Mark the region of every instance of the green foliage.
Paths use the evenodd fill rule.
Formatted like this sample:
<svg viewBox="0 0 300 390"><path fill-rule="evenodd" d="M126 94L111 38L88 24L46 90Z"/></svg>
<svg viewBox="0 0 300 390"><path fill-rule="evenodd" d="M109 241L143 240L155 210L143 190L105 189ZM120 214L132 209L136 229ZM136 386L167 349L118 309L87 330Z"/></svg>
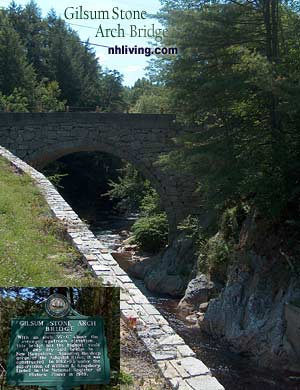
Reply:
<svg viewBox="0 0 300 390"><path fill-rule="evenodd" d="M129 95L129 103L132 108L137 102L141 96L149 94L153 90L153 86L150 80L147 79L143 77L142 79L138 79L130 90L128 91Z"/></svg>
<svg viewBox="0 0 300 390"><path fill-rule="evenodd" d="M57 188L64 188L60 183L64 177L68 176L68 174L62 174L57 173L47 176L47 179L50 180L53 185Z"/></svg>
<svg viewBox="0 0 300 390"><path fill-rule="evenodd" d="M135 168L130 164L126 163L124 167L119 170L120 175L116 181L110 181L109 183L110 189L105 195L110 197L111 200L118 200L117 207L121 212L133 212L138 210L143 199L151 187L149 181L145 180Z"/></svg>
<svg viewBox="0 0 300 390"><path fill-rule="evenodd" d="M35 111L42 112L50 112L65 111L65 105L66 101L59 101L61 91L60 91L58 83L55 81L48 82L45 78L36 88L36 107Z"/></svg>
<svg viewBox="0 0 300 390"><path fill-rule="evenodd" d="M172 97L169 101L183 123L199 125L199 132L192 136L187 134L178 140L179 151L163 158L162 164L193 172L198 178L204 206L224 210L227 204L239 204L245 201L258 209L271 220L280 220L291 206L299 202L299 185L298 180L300 172L299 157L300 144L299 127L299 61L300 55L298 42L299 38L300 18L290 3L267 0L256 5L245 1L210 2L186 0L174 1L162 0L163 7L159 17L169 30L163 45L179 47L179 55L171 58L158 58L152 66L152 79L164 83Z"/></svg>
<svg viewBox="0 0 300 390"><path fill-rule="evenodd" d="M23 112L28 111L61 111L65 109L65 104L73 106L86 107L101 107L102 111L123 111L125 106L123 98L122 76L117 71L102 70L99 64L95 53L90 47L88 43L83 44L76 32L69 28L63 20L57 17L54 11L50 11L47 17L43 18L40 9L34 1L30 1L25 7L19 6L13 2L8 9L0 10L0 91L6 100L0 99L0 109Z"/></svg>
<svg viewBox="0 0 300 390"><path fill-rule="evenodd" d="M239 243L239 237L242 225L246 217L250 210L248 204L245 203L230 207L225 208L215 224L211 224L208 228L204 229L196 225L196 222L190 224L197 233L198 234L193 236L197 239L198 255L198 271L210 273L212 277L222 283L226 280L227 273L227 269L233 257L234 246Z"/></svg>
<svg viewBox="0 0 300 390"><path fill-rule="evenodd" d="M141 249L150 252L157 252L161 249L167 244L168 234L168 224L165 212L158 214L152 215L150 216L140 217L134 224L132 228L134 235L135 242L139 245Z"/></svg>
<svg viewBox="0 0 300 390"><path fill-rule="evenodd" d="M33 92L30 97L28 93L25 89L19 88L15 88L11 94L7 96L3 95L0 91L0 110L11 112L26 112L30 111L41 112L50 112L65 111L65 102L59 100L60 92L57 81L48 82L45 78L41 83L36 83Z"/></svg>
<svg viewBox="0 0 300 390"><path fill-rule="evenodd" d="M201 234L202 229L201 228L201 224L199 220L196 216L188 215L178 226L178 230L181 231L185 232L188 236L197 239Z"/></svg>
<svg viewBox="0 0 300 390"><path fill-rule="evenodd" d="M151 216L162 213L161 204L159 195L156 190L152 188L148 182L146 182L146 192L140 202L140 210L143 216Z"/></svg>
<svg viewBox="0 0 300 390"><path fill-rule="evenodd" d="M204 231L202 237L198 241L198 248L199 252L198 261L198 270L203 273L209 273L212 279L223 284L226 280L227 276L227 268L230 263L232 258L233 248L232 242L226 240L221 232L209 237Z"/></svg>
<svg viewBox="0 0 300 390"><path fill-rule="evenodd" d="M17 88L31 89L32 79L34 76L34 72L32 67L27 60L26 55L20 36L11 25L5 11L0 10L0 85L0 91L5 95L10 95Z"/></svg>
<svg viewBox="0 0 300 390"><path fill-rule="evenodd" d="M8 96L2 95L1 91L0 94L0 109L1 111L14 112L28 112L28 100L25 95L24 90L22 90L15 88L12 93Z"/></svg>
<svg viewBox="0 0 300 390"><path fill-rule="evenodd" d="M140 216L133 226L132 229L134 235L133 240L144 250L150 252L156 252L166 245L168 236L168 225L166 213L162 211L159 194L151 186L149 181L144 179L130 164L126 164L124 168L120 170L121 175L117 181L111 181L110 184L111 189L107 193L111 199L118 199L118 208L124 211L136 211L140 212Z"/></svg>
<svg viewBox="0 0 300 390"><path fill-rule="evenodd" d="M19 316L33 315L39 312L40 308L33 302L29 300L26 301L19 297L14 298L10 297L3 298L0 294L0 316L1 320L0 335L0 363L5 367L8 354L9 341L10 329L10 319Z"/></svg>
<svg viewBox="0 0 300 390"><path fill-rule="evenodd" d="M162 211L160 201L159 195L153 188L149 187L145 195L140 202L140 207L141 217L136 221L132 227L132 230L134 234L134 241L139 245L141 249L150 252L157 252L161 249L166 246L168 239L168 222L166 213Z"/></svg>
<svg viewBox="0 0 300 390"><path fill-rule="evenodd" d="M113 71L105 70L101 75L100 85L99 85L101 92L101 96L99 104L103 111L112 112L121 112L125 109L125 104L123 98L123 91L122 82L123 78L121 74L115 70Z"/></svg>
<svg viewBox="0 0 300 390"><path fill-rule="evenodd" d="M120 371L119 378L119 383L122 385L130 385L134 383L132 375L129 374L123 371Z"/></svg>
<svg viewBox="0 0 300 390"><path fill-rule="evenodd" d="M132 113L155 114L160 114L164 113L165 114L170 112L169 103L169 98L166 89L161 87L153 86L152 85L152 89L148 89L139 97L134 105L130 110Z"/></svg>
<svg viewBox="0 0 300 390"><path fill-rule="evenodd" d="M239 239L239 235L242 224L247 214L247 205L239 205L231 208L227 208L223 213L220 219L220 226L219 228L222 235L227 242L229 241L237 243Z"/></svg>
<svg viewBox="0 0 300 390"><path fill-rule="evenodd" d="M146 114L161 113L162 111L162 107L161 103L158 98L155 94L147 95L149 94L143 94L138 100L134 106L131 110L132 113L142 113Z"/></svg>
<svg viewBox="0 0 300 390"><path fill-rule="evenodd" d="M155 84L145 78L143 78L136 81L133 87L124 89L125 97L127 104L127 111L134 113L153 114L170 113L169 95L168 90L164 86Z"/></svg>
<svg viewBox="0 0 300 390"><path fill-rule="evenodd" d="M207 258L208 264L212 267L216 265L227 263L228 259L229 259L230 249L227 242L222 235L219 233L209 239L207 243Z"/></svg>

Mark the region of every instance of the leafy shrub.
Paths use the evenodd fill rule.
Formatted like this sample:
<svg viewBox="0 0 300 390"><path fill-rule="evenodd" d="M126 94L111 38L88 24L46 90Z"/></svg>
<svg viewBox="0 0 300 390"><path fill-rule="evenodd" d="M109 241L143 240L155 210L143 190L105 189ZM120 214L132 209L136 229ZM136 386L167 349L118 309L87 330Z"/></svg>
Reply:
<svg viewBox="0 0 300 390"><path fill-rule="evenodd" d="M178 230L185 232L189 237L199 238L201 234L201 225L199 220L200 219L195 216L189 215L178 225Z"/></svg>
<svg viewBox="0 0 300 390"><path fill-rule="evenodd" d="M247 206L238 205L231 208L227 208L224 212L221 217L220 224L220 230L225 240L229 240L235 242L237 242L239 238L239 235L242 223L246 217L247 211Z"/></svg>
<svg viewBox="0 0 300 390"><path fill-rule="evenodd" d="M209 239L207 245L207 260L210 266L227 263L229 257L230 251L229 245L228 244L220 233L217 233L217 234Z"/></svg>
<svg viewBox="0 0 300 390"><path fill-rule="evenodd" d="M141 249L153 253L158 251L162 248L167 244L168 234L168 225L167 218L165 213L160 213L155 215L140 217L135 223L132 228L135 238L135 242L139 245Z"/></svg>
<svg viewBox="0 0 300 390"><path fill-rule="evenodd" d="M162 213L162 210L160 202L160 198L156 190L149 186L143 198L140 203L140 210L143 216L150 216Z"/></svg>
<svg viewBox="0 0 300 390"><path fill-rule="evenodd" d="M231 259L232 251L232 242L226 240L220 232L209 238L204 234L202 238L198 243L199 245L198 270L204 273L210 274L212 280L224 284L226 280L227 272L227 268L229 263Z"/></svg>
<svg viewBox="0 0 300 390"><path fill-rule="evenodd" d="M26 96L24 96L24 91L20 90L22 89L15 88L13 92L8 96L3 95L0 91L0 111L22 112L28 112L28 100Z"/></svg>
<svg viewBox="0 0 300 390"><path fill-rule="evenodd" d="M133 226L132 229L134 235L133 239L140 247L143 250L154 253L158 251L167 244L168 234L168 225L166 213L162 209L159 195L155 189L151 187L150 181L144 179L132 165L128 164L121 170L121 175L116 182L110 181L110 190L106 193L111 199L118 199L118 208L125 211L131 211L135 210L140 212L140 216Z"/></svg>
<svg viewBox="0 0 300 390"><path fill-rule="evenodd" d="M55 174L48 176L47 177L48 181L49 179L53 185L57 188L63 189L64 187L60 184L62 179L67 176L69 175L65 173L64 174L56 173Z"/></svg>
<svg viewBox="0 0 300 390"><path fill-rule="evenodd" d="M118 200L117 207L121 212L130 212L138 210L142 201L144 196L151 187L149 181L145 180L141 175L131 164L127 163L120 171L120 175L116 181L111 180L109 183L110 188L106 194L111 200Z"/></svg>

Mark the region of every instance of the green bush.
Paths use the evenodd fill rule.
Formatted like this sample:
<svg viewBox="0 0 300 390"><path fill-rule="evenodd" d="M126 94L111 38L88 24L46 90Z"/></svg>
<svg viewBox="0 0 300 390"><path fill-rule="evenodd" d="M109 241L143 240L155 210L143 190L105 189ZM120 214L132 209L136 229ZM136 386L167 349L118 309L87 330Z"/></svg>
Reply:
<svg viewBox="0 0 300 390"><path fill-rule="evenodd" d="M238 205L231 208L227 208L223 213L221 217L220 226L220 230L225 240L230 240L234 242L238 242L239 238L239 234L241 229L242 223L246 217L247 211L247 205Z"/></svg>
<svg viewBox="0 0 300 390"><path fill-rule="evenodd" d="M207 266L212 279L213 280L223 284L226 282L227 276L227 269L229 264L232 257L232 244L228 241L225 240L222 234L218 233L209 239L207 243L207 251L206 256Z"/></svg>
<svg viewBox="0 0 300 390"><path fill-rule="evenodd" d="M239 231L239 228L236 215L237 213L237 207L232 207L234 208L226 209L224 212L221 218L220 226L220 230L222 233L225 239L229 240L230 239L237 239Z"/></svg>
<svg viewBox="0 0 300 390"><path fill-rule="evenodd" d="M135 223L132 228L134 234L135 242L139 245L141 249L153 253L158 251L164 247L167 243L168 237L168 225L167 218L165 213L160 213L150 216L145 216L138 219Z"/></svg>
<svg viewBox="0 0 300 390"><path fill-rule="evenodd" d="M112 200L117 201L117 208L122 212L130 212L139 210L141 202L143 201L143 197L147 194L151 187L149 181L144 179L138 171L131 165L131 164L127 163L123 168L119 169L120 175L116 181L110 180L109 183L109 189L105 195L109 197Z"/></svg>
<svg viewBox="0 0 300 390"><path fill-rule="evenodd" d="M227 275L227 269L232 257L232 242L226 240L220 232L209 238L204 235L199 243L198 269L200 272L210 274L212 280L222 283L225 283Z"/></svg>
<svg viewBox="0 0 300 390"><path fill-rule="evenodd" d="M219 233L209 239L207 245L207 260L210 266L227 263L229 257L230 251L229 245L228 244L222 236Z"/></svg>
<svg viewBox="0 0 300 390"><path fill-rule="evenodd" d="M190 237L194 238L198 240L200 239L202 231L201 230L201 224L198 217L190 215L188 215L178 226L178 230L186 233L187 236Z"/></svg>
<svg viewBox="0 0 300 390"><path fill-rule="evenodd" d="M168 225L166 213L162 209L160 196L154 188L152 188L150 182L142 178L132 165L128 164L121 171L121 175L116 182L110 181L110 189L107 194L112 199L118 199L118 208L129 211L139 211L139 217L132 227L133 237L134 242L139 245L142 250L153 253L157 252L167 244L168 238Z"/></svg>

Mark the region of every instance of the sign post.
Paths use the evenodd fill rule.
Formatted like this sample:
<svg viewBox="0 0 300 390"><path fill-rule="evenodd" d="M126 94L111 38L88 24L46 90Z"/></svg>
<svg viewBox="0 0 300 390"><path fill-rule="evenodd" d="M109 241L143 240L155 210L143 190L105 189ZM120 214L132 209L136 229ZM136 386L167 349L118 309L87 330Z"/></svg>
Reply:
<svg viewBox="0 0 300 390"><path fill-rule="evenodd" d="M8 362L7 367L7 384L18 386L33 385L60 390L86 384L108 384L110 377L110 367L105 336L103 319L98 316L83 316L73 310L65 296L58 294L54 294L49 297L44 308L48 316L44 315L18 318L11 320L11 330Z"/></svg>

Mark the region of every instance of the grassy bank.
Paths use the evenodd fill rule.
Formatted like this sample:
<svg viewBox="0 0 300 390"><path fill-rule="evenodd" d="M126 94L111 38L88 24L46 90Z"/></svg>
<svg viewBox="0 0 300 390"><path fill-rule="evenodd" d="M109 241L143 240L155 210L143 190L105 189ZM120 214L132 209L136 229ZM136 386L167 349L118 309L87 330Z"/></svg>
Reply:
<svg viewBox="0 0 300 390"><path fill-rule="evenodd" d="M50 216L50 211L45 201L32 181L28 176L16 171L8 162L0 157L0 286L56 286L61 285L65 286L89 285L95 280L80 260L80 254L65 240L63 226Z"/></svg>

